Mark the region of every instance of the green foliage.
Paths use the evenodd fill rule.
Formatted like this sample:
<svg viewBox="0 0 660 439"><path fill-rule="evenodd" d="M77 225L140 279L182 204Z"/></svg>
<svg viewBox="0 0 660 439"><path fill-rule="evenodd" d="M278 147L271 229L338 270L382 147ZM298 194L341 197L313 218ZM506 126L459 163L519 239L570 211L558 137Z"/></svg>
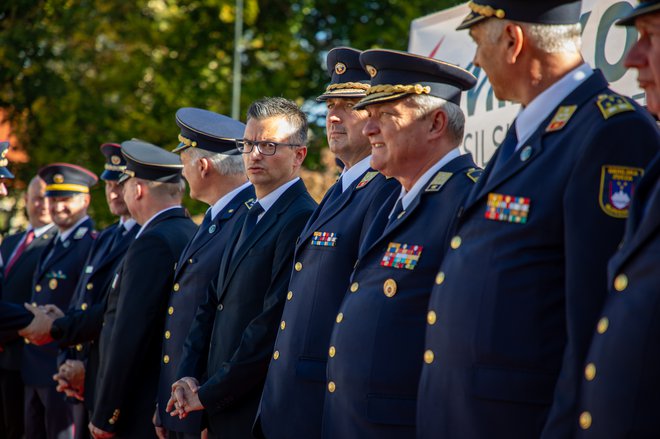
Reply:
<svg viewBox="0 0 660 439"><path fill-rule="evenodd" d="M103 142L118 142L135 137L169 148L176 146L177 127L174 122L174 112L182 106L197 106L230 115L234 42L235 2L225 0L13 0L0 7L0 105L21 145L27 150L31 158L28 164L14 169L19 179L28 180L41 165L57 161L78 163L100 174L103 162L97 148ZM283 96L296 100L299 104L310 103L323 89L327 81L324 58L328 50L339 45L349 45L362 49L378 47L406 50L411 20L457 3L451 0L389 0L360 2L301 0L245 0L244 11L243 69L241 106L243 114L251 101L263 96ZM317 113L313 118L314 133L308 167L319 167L319 152L326 142ZM92 212L101 227L114 221L106 207L100 184L94 191ZM185 200L192 213L202 213L205 206Z"/></svg>

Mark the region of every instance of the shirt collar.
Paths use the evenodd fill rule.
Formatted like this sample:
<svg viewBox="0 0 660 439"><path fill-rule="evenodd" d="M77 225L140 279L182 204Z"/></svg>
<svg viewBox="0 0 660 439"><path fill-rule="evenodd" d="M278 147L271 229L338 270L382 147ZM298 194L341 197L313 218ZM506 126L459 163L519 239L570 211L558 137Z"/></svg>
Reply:
<svg viewBox="0 0 660 439"><path fill-rule="evenodd" d="M59 240L63 242L67 240L68 238L73 232L75 230L84 222L89 219L89 215L85 215L84 217L79 220L71 227L65 231L59 233Z"/></svg>
<svg viewBox="0 0 660 439"><path fill-rule="evenodd" d="M426 184L431 177L445 165L455 158L460 157L460 149L457 147L450 151L425 172L415 183L409 192L406 192L402 185L399 199L402 199L402 204L404 211L408 207Z"/></svg>
<svg viewBox="0 0 660 439"><path fill-rule="evenodd" d="M290 187L297 182L301 178L297 177L283 184L279 187L262 198L257 200L261 206L265 211L258 216L259 221L263 216L275 203L284 192Z"/></svg>
<svg viewBox="0 0 660 439"><path fill-rule="evenodd" d="M39 238L40 237L48 230L53 226L53 222L39 227L37 228L32 227L32 225L28 225L26 232L31 231L29 230L34 230L34 234L35 238Z"/></svg>
<svg viewBox="0 0 660 439"><path fill-rule="evenodd" d="M249 181L231 191L223 196L218 200L210 207L211 213L211 218L213 221L223 208L227 206L232 199L242 191L252 185Z"/></svg>
<svg viewBox="0 0 660 439"><path fill-rule="evenodd" d="M556 110L560 103L591 75L593 74L592 68L588 64L584 63L577 67L545 90L530 102L528 106L522 109L516 119L516 123L515 127L518 140L517 149L537 130L539 126L552 112Z"/></svg>
<svg viewBox="0 0 660 439"><path fill-rule="evenodd" d="M141 228L136 235L135 238L136 239L140 237L142 233L153 220L163 213L173 209L177 209L182 207L180 205L178 206L171 206L160 211L155 214L144 223Z"/></svg>
<svg viewBox="0 0 660 439"><path fill-rule="evenodd" d="M353 182L370 168L371 155L369 155L357 163L348 169L344 170L341 175L342 188L342 192L347 190Z"/></svg>
<svg viewBox="0 0 660 439"><path fill-rule="evenodd" d="M123 218L120 218L120 226L124 228L126 232L127 231L130 231L137 223L135 219L133 218L128 218L127 220L123 220Z"/></svg>

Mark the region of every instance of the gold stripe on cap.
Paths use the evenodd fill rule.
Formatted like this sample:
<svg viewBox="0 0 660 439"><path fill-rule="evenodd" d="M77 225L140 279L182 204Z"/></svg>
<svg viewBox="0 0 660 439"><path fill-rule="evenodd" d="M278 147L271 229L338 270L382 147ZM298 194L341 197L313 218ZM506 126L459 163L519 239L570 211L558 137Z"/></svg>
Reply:
<svg viewBox="0 0 660 439"><path fill-rule="evenodd" d="M118 165L105 164L104 167L105 170L112 171L122 172L125 168L126 170L126 166Z"/></svg>
<svg viewBox="0 0 660 439"><path fill-rule="evenodd" d="M368 95L376 93L407 93L420 95L421 94L430 94L432 89L428 86L422 86L421 84L409 85L402 85L400 84L396 85L382 84L369 87L366 93Z"/></svg>
<svg viewBox="0 0 660 439"><path fill-rule="evenodd" d="M189 147L195 147L197 146L197 142L187 138L179 134L178 136L178 140L186 146Z"/></svg>
<svg viewBox="0 0 660 439"><path fill-rule="evenodd" d="M84 193L89 193L89 187L83 185L73 184L67 184L64 183L60 184L55 184L47 185L45 189L47 191L68 191Z"/></svg>
<svg viewBox="0 0 660 439"><path fill-rule="evenodd" d="M327 87L326 92L333 91L331 90L350 89L367 90L370 88L369 84L362 83L358 82L348 82L346 83L340 83L332 84Z"/></svg>
<svg viewBox="0 0 660 439"><path fill-rule="evenodd" d="M502 20L505 16L505 11L502 9L495 9L489 5L481 5L471 1L467 4L469 8L476 13L484 17L492 17L494 16Z"/></svg>

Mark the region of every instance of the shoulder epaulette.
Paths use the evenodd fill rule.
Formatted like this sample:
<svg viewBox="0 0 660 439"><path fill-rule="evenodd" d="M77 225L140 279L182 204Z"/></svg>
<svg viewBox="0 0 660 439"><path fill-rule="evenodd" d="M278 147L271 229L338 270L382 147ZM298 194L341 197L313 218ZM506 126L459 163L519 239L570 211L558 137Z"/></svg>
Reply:
<svg viewBox="0 0 660 439"><path fill-rule="evenodd" d="M483 173L483 169L477 168L471 168L466 172L466 176L475 183L476 183Z"/></svg>
<svg viewBox="0 0 660 439"><path fill-rule="evenodd" d="M622 96L614 94L603 94L598 96L596 103L604 119L608 119L611 117L620 113L631 111L635 111L635 108L628 99Z"/></svg>
<svg viewBox="0 0 660 439"><path fill-rule="evenodd" d="M439 191L442 187L454 174L450 172L438 171L435 175L426 188L424 192L435 192Z"/></svg>

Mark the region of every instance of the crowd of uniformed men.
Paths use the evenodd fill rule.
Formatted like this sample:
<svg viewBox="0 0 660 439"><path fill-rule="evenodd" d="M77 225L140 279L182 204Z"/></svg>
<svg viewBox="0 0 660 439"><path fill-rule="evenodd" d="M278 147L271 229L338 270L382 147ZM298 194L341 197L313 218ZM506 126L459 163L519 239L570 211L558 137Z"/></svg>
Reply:
<svg viewBox="0 0 660 439"><path fill-rule="evenodd" d="M474 65L485 69L497 98L522 104L522 108L485 171L478 168L469 154L460 153L465 119L459 105L461 94L476 84L473 74L449 63L397 51L335 48L326 56L331 83L318 99L327 105L327 141L344 170L317 207L298 175L307 153L307 118L292 101L266 97L249 106L246 124L203 109L183 108L176 113L180 145L172 152L138 140L103 144L105 197L118 222L97 234L86 212L97 176L80 166L58 162L41 168L27 189L28 230L5 238L0 248L3 263L0 311L0 436L8 438L151 438L282 438L660 438L660 187L659 130L652 115L660 116L660 1L644 1L618 23L638 28L641 37L626 56L627 67L637 68L648 109L611 90L601 72L586 65L580 53L580 0L472 0L470 15L461 23L477 44ZM192 197L210 205L197 228L181 206L184 177ZM4 143L0 177L11 180Z"/></svg>

